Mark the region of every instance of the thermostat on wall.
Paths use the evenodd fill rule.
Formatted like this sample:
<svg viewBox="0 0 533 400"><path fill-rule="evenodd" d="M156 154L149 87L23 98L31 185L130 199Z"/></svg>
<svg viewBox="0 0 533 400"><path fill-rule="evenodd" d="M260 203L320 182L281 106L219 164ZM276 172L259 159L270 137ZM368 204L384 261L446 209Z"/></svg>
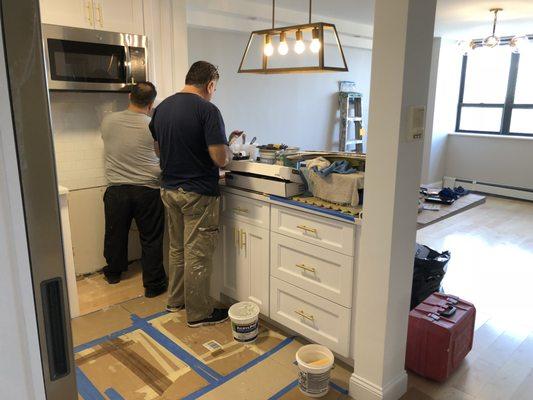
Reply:
<svg viewBox="0 0 533 400"><path fill-rule="evenodd" d="M423 140L424 137L425 127L426 106L410 106L409 108L407 136L407 141Z"/></svg>

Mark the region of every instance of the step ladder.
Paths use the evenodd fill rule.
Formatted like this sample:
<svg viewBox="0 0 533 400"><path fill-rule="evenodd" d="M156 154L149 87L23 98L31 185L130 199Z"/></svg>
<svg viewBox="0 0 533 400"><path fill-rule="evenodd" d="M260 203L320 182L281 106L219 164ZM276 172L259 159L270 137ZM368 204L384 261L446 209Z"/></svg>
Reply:
<svg viewBox="0 0 533 400"><path fill-rule="evenodd" d="M340 121L339 151L344 152L354 152L363 153L363 138L362 115L362 94L357 92L339 90ZM351 128L353 128L353 134L351 134Z"/></svg>

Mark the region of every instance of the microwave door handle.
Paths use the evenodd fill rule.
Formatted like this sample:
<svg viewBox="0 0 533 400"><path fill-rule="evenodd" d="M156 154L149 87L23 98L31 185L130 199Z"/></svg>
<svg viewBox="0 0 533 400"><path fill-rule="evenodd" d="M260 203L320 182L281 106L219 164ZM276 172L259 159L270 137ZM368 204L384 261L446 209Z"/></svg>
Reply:
<svg viewBox="0 0 533 400"><path fill-rule="evenodd" d="M126 79L126 85L131 84L135 84L135 82L132 73L131 61L131 57L129 47L127 44L124 46L125 52L125 59Z"/></svg>

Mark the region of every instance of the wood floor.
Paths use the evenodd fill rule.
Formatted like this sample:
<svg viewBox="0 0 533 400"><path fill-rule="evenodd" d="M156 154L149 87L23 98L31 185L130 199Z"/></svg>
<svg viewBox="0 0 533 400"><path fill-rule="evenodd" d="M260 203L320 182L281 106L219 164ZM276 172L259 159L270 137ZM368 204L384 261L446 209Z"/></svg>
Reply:
<svg viewBox="0 0 533 400"><path fill-rule="evenodd" d="M443 284L446 292L459 296L474 303L478 309L477 328L473 350L459 369L445 384L434 383L412 374L409 375L409 391L401 400L533 400L533 297L531 289L533 285L533 203L496 198L488 198L486 204L419 231L417 241L438 250L451 250L452 256ZM106 285L101 276L91 277L87 282L79 283L81 307L85 312L109 306L142 295L142 285L138 268L134 267L125 280L116 286ZM128 314L115 315L120 305L73 320L75 342L82 343L92 338L85 336L97 328L110 332L120 329L129 322ZM166 299L164 295L152 300L141 298L129 303L135 306L139 302L150 306L149 312L162 311ZM236 393L247 384L244 376L238 383L230 381L224 385L226 391ZM103 332L92 332L97 336Z"/></svg>
<svg viewBox="0 0 533 400"><path fill-rule="evenodd" d="M531 287L533 280L533 203L496 198L488 198L487 203L472 210L419 231L417 241L438 250L450 250L452 255L443 284L445 291L473 302L478 309L477 326L473 350L459 369L444 385L436 384L411 374L409 378L410 390L403 400L457 400L494 400L498 399L533 400L533 299Z"/></svg>

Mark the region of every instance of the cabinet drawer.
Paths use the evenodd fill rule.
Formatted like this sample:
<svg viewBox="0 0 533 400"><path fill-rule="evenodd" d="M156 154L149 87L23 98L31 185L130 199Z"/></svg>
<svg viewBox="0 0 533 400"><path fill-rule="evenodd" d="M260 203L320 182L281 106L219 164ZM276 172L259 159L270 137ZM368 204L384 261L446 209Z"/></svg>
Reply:
<svg viewBox="0 0 533 400"><path fill-rule="evenodd" d="M276 205L272 205L272 218L271 225L273 231L282 234L296 238L312 244L321 246L350 256L354 256L355 238L355 226L351 224L324 217L322 217Z"/></svg>
<svg viewBox="0 0 533 400"><path fill-rule="evenodd" d="M270 229L270 204L259 200L252 199L242 196L226 193L222 193L222 212L223 216L236 219L236 220L252 224L252 225L267 229Z"/></svg>
<svg viewBox="0 0 533 400"><path fill-rule="evenodd" d="M271 276L270 318L301 334L313 341L326 346L343 356L349 356L351 310L329 301Z"/></svg>
<svg viewBox="0 0 533 400"><path fill-rule="evenodd" d="M352 294L354 261L352 257L315 246L311 244L275 233L271 233L271 274L278 278L310 292L318 295L350 309L352 302Z"/></svg>

